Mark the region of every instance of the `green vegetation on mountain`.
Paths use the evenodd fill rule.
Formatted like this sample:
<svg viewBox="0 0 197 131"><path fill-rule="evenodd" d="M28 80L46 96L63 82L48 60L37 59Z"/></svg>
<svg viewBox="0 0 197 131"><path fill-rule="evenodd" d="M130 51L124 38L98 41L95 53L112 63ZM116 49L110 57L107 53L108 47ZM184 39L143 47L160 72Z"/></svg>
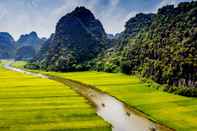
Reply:
<svg viewBox="0 0 197 131"><path fill-rule="evenodd" d="M141 26L143 19L136 20L139 16L132 18L127 22L125 31L124 31L122 36L129 36L127 37L121 37L118 43L118 48L113 47L105 52L101 57L96 59L96 69L110 72L119 71L128 74L140 73L143 77L147 77L152 79L160 84L166 84L165 90L170 92L174 92L178 94L189 96L197 96L197 38L197 2L184 2L186 3L181 3L175 8L171 5L159 9L157 14L150 18L154 18L148 22L145 26ZM132 34L133 31L134 35L128 35ZM144 21L146 18L144 15ZM135 33L137 29L138 33Z"/></svg>
<svg viewBox="0 0 197 131"><path fill-rule="evenodd" d="M103 52L99 54L99 56L92 62L94 66L93 65L93 69L100 71L113 72L119 72L121 67L123 67L122 69L127 68L126 65L124 68L123 66L128 62L126 61L121 61L123 55L122 50L124 50L127 45L130 38L135 36L146 27L150 25L155 15L153 14L147 14L139 13L141 14L137 14L134 18L132 18L126 23L125 27L125 31L122 32L117 39L112 40L112 46ZM124 73L124 70L123 71Z"/></svg>
<svg viewBox="0 0 197 131"><path fill-rule="evenodd" d="M197 2L193 2L189 3L181 3L175 8L172 6L167 6L159 9L158 13L150 26L144 31L138 34L135 38L131 38L127 46L124 50L122 60L127 62L128 72L131 73L136 71L140 72L143 76L148 77L161 84L167 84L166 88L165 90L179 94L190 96L197 96L197 38L197 15Z"/></svg>
<svg viewBox="0 0 197 131"><path fill-rule="evenodd" d="M36 57L35 58L33 63L35 63L41 67L39 68L47 69L45 70L61 71L65 71L86 70L91 68L87 65L88 61L96 57L103 49L106 37L107 37L102 25L94 16L89 10L84 7L77 7L74 11L62 17L57 24L55 34L51 36L51 38L44 45L42 49L41 48L41 53Z"/></svg>

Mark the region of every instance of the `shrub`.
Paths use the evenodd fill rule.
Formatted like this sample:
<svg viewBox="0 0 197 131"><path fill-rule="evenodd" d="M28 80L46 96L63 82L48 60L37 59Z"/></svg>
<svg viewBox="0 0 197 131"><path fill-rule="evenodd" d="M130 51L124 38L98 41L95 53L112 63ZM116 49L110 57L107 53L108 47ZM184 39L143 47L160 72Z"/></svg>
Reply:
<svg viewBox="0 0 197 131"><path fill-rule="evenodd" d="M122 73L127 74L131 74L131 66L129 61L121 61L120 65L120 69Z"/></svg>

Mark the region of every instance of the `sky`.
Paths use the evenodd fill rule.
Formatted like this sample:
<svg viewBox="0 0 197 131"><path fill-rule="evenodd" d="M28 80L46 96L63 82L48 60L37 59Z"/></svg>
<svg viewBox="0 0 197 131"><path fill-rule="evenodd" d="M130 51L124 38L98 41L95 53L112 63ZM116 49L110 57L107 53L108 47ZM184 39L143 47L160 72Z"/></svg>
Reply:
<svg viewBox="0 0 197 131"><path fill-rule="evenodd" d="M193 1L191 0L0 0L0 32L8 32L17 40L21 34L26 34L32 31L36 31L40 37L49 37L51 33L54 33L56 24L61 17L75 9L78 6L84 6L92 11L97 19L99 19L102 23L106 32L113 34L118 33L124 30L124 26L126 21L130 18L141 12L146 13L157 13L158 8L162 7L166 5L173 4L176 6L178 3L186 1Z"/></svg>

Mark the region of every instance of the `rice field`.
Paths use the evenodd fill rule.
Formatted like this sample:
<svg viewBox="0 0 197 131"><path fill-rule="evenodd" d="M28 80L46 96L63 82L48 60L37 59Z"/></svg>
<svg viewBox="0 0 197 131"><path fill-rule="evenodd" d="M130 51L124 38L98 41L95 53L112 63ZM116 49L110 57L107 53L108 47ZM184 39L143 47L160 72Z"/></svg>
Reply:
<svg viewBox="0 0 197 131"><path fill-rule="evenodd" d="M68 87L64 85L51 80L35 77L11 71L4 69L0 64L0 131L63 131L111 131L111 126L97 115L94 107L84 98L72 90Z"/></svg>
<svg viewBox="0 0 197 131"><path fill-rule="evenodd" d="M166 125L178 131L197 131L197 98L191 98L177 95L168 93L162 91L152 87L153 85L147 83L143 83L138 77L134 76L129 76L121 74L116 73L116 74L111 73L97 72L80 72L64 73L52 72L36 71L39 72L59 76L79 81L88 84L93 85L97 88L117 98L125 103L131 107L133 107L146 114L151 119L156 122ZM21 66L25 63L16 63L15 66L23 67Z"/></svg>
<svg viewBox="0 0 197 131"><path fill-rule="evenodd" d="M79 81L88 84L93 85L97 88L113 96L114 96L128 105L137 109L143 112L148 115L151 120L161 123L179 131L197 131L197 98L190 98L167 93L152 87L149 84L141 82L139 78L135 76L128 76L121 74L117 74L98 72L77 72L75 73L49 73L51 74Z"/></svg>

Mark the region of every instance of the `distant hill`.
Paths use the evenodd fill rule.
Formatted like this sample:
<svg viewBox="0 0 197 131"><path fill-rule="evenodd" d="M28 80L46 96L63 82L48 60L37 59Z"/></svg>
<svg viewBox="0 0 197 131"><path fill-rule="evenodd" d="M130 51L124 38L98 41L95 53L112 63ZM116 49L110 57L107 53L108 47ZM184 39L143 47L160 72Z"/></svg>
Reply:
<svg viewBox="0 0 197 131"><path fill-rule="evenodd" d="M18 50L17 48L15 59L18 60L30 60L36 55L36 51L34 47L30 46L24 46L20 47Z"/></svg>
<svg viewBox="0 0 197 131"><path fill-rule="evenodd" d="M39 40L40 40L36 32L32 32L28 34L21 35L17 42L17 45L18 47L28 45L36 45Z"/></svg>
<svg viewBox="0 0 197 131"><path fill-rule="evenodd" d="M0 32L0 59L4 59L13 58L15 53L15 42L13 38L9 33L5 32Z"/></svg>
<svg viewBox="0 0 197 131"><path fill-rule="evenodd" d="M29 60L33 58L39 51L41 47L46 40L45 38L39 38L36 32L31 32L31 33L23 35L21 35L19 39L16 43L16 54L15 59L20 60Z"/></svg>
<svg viewBox="0 0 197 131"><path fill-rule="evenodd" d="M64 16L59 20L57 24L55 33L54 36L46 43L51 43L49 44L45 44L45 45L41 50L45 50L45 53L40 53L39 56L40 57L39 62L36 58L34 62L35 63L36 63L42 67L43 68L48 70L65 71L78 70L82 70L85 68L89 68L86 63L90 60L94 58L103 50L107 36L100 21L96 19L92 12L84 7L77 7L74 11ZM48 45L50 46L45 46Z"/></svg>

